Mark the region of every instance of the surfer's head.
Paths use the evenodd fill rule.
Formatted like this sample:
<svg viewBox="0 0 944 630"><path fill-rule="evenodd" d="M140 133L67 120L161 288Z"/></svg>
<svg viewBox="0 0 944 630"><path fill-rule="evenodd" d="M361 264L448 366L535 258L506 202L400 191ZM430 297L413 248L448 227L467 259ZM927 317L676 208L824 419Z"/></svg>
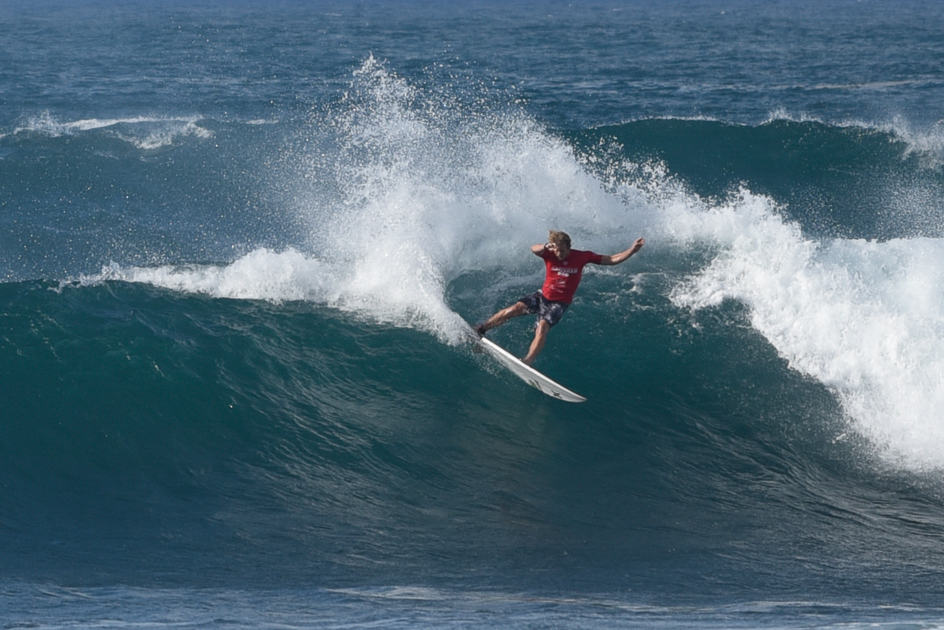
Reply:
<svg viewBox="0 0 944 630"><path fill-rule="evenodd" d="M566 258L571 248L571 240L568 234L562 231L550 230L549 233L549 242L554 246L554 250L557 256L561 259Z"/></svg>

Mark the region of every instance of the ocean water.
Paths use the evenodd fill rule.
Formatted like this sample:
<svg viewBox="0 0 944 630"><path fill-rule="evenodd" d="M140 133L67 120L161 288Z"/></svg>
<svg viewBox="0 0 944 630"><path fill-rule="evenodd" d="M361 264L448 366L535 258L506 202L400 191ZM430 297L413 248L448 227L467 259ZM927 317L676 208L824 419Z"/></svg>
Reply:
<svg viewBox="0 0 944 630"><path fill-rule="evenodd" d="M944 4L931 0L878 1L436 2L7 0L0 4L0 628L941 628L944 622ZM614 254L644 236L646 248L620 267L589 267L573 305L534 366L589 398L572 406L541 395L471 348L466 322L477 322L539 286L544 268L527 250L551 229L566 229L578 248ZM532 325L523 317L489 334L501 345L523 355Z"/></svg>

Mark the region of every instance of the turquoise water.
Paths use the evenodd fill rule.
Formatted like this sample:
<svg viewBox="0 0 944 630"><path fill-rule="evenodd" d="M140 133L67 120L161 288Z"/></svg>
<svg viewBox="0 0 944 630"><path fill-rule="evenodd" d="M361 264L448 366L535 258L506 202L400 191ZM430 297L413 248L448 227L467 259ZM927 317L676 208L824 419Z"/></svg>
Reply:
<svg viewBox="0 0 944 630"><path fill-rule="evenodd" d="M944 468L942 247L941 8L937 3L592 3L275 3L12 3L0 7L0 411L0 616L6 627L667 627L936 627L942 621L941 472ZM465 328L540 285L543 267L527 250L552 228L568 230L576 247L614 254L644 235L647 246L623 266L588 268L575 301L534 366L589 398L574 406L545 397L472 350ZM521 318L489 334L499 344L523 355L532 325Z"/></svg>

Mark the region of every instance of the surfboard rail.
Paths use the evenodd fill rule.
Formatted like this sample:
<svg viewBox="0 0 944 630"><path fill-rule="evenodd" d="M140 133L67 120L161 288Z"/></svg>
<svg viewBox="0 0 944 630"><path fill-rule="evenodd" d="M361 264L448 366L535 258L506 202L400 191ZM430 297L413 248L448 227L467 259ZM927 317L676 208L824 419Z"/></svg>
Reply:
<svg viewBox="0 0 944 630"><path fill-rule="evenodd" d="M547 395L566 402L578 403L585 402L586 398L563 386L527 364L487 338L483 337L478 339L479 344L494 358L511 372L520 378L526 383Z"/></svg>

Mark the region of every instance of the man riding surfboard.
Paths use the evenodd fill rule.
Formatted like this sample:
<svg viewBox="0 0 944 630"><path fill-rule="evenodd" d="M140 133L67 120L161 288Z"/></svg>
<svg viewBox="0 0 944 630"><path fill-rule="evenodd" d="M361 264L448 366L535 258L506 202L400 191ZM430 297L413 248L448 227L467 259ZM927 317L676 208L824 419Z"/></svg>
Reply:
<svg viewBox="0 0 944 630"><path fill-rule="evenodd" d="M545 279L541 290L521 298L512 305L497 312L484 322L474 328L481 337L485 335L486 331L501 325L511 318L527 314L537 314L538 318L534 336L527 355L521 359L529 366L544 346L548 332L563 316L570 304L582 277L583 267L587 264L614 265L622 263L641 249L646 241L639 237L630 248L613 255L602 255L595 252L571 249L571 240L568 234L551 229L547 243L532 245L531 252L545 261Z"/></svg>

